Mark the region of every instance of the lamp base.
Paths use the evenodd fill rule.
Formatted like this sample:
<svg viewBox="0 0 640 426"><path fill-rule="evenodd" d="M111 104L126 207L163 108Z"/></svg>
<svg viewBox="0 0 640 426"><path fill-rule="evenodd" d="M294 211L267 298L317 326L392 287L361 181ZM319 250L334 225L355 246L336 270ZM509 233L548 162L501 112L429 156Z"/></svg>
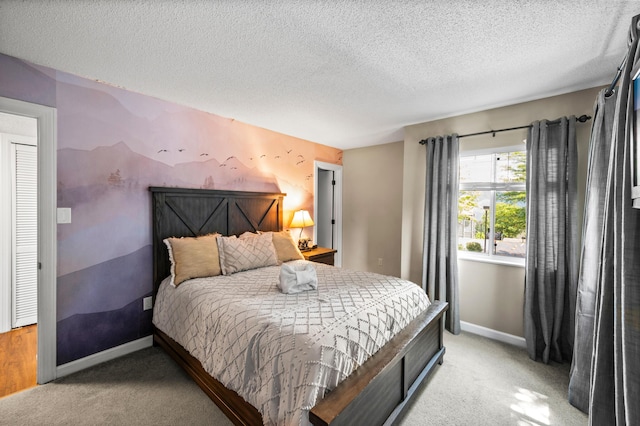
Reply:
<svg viewBox="0 0 640 426"><path fill-rule="evenodd" d="M298 247L300 251L310 250L311 248L311 239L307 238L300 238L298 241Z"/></svg>

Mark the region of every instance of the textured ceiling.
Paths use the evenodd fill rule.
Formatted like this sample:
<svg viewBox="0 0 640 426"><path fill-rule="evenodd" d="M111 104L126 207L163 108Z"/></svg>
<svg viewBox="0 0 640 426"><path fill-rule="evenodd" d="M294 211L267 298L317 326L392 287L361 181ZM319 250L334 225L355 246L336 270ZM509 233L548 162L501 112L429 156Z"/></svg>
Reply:
<svg viewBox="0 0 640 426"><path fill-rule="evenodd" d="M626 51L627 35L632 16L640 12L640 1L594 0L577 1L517 0L381 1L334 0L318 1L250 0L204 1L26 1L0 0L0 51L11 56L224 116L293 136L344 149L402 140L402 126L560 94L609 83Z"/></svg>

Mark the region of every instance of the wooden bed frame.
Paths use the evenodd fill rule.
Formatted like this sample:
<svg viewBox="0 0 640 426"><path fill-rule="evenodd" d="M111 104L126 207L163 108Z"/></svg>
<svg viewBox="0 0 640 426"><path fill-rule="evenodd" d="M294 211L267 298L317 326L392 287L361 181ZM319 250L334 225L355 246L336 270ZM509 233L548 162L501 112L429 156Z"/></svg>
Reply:
<svg viewBox="0 0 640 426"><path fill-rule="evenodd" d="M442 318L448 306L446 302L433 301L427 309L375 354L314 406L309 413L309 420L315 425L364 424L368 425L391 424L396 420L419 386L442 360L445 350L443 343L444 322ZM247 231L281 231L283 227L283 198L285 194L152 187L153 219L154 297L161 281L171 273L168 252L162 240L167 237L196 236L216 232L226 235L238 235ZM226 388L206 372L199 361L189 354L185 349L159 329L154 328L154 343L162 347L194 380L227 416L234 423L240 425L263 425L261 414L235 392Z"/></svg>

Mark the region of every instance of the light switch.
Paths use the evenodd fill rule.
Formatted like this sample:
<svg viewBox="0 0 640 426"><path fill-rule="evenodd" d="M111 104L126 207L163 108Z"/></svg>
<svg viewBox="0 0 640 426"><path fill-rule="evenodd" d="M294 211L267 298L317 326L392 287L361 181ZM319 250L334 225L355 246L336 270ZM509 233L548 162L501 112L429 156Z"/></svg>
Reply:
<svg viewBox="0 0 640 426"><path fill-rule="evenodd" d="M57 223L60 224L66 224L71 223L71 208L57 208Z"/></svg>

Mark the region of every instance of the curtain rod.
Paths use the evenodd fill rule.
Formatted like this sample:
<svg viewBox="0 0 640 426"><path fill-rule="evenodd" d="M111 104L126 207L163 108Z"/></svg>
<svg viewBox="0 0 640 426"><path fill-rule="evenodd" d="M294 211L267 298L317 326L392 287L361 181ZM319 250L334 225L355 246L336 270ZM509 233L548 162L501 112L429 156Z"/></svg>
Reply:
<svg viewBox="0 0 640 426"><path fill-rule="evenodd" d="M628 50L625 56L617 69L617 71L611 83L605 92L605 96L608 97L612 95L614 91L614 89L621 75L622 71L623 68L628 58L630 51L631 50Z"/></svg>
<svg viewBox="0 0 640 426"><path fill-rule="evenodd" d="M525 125L527 126L522 126L485 131L467 134L459 135L458 138L461 138L486 134L493 134L494 138L496 133L529 128L533 127L530 125ZM591 116L586 115L582 115L576 119L577 121L583 123L591 119ZM555 120L553 121L548 121L547 124L558 124L561 120ZM418 143L422 145L426 144L427 139L423 139Z"/></svg>

